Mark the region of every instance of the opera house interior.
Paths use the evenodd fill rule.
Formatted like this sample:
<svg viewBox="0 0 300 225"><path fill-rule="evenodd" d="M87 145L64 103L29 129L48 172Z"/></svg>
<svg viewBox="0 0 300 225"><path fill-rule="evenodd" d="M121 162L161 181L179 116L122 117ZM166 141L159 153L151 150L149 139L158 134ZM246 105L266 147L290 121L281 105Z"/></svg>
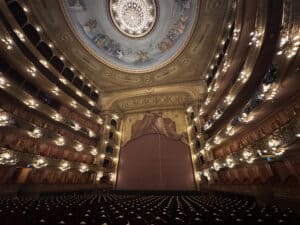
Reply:
<svg viewBox="0 0 300 225"><path fill-rule="evenodd" d="M299 224L300 214L300 0L0 0L0 225L13 225L61 224L70 225L161 225L165 224L188 225L247 224L288 225Z"/></svg>

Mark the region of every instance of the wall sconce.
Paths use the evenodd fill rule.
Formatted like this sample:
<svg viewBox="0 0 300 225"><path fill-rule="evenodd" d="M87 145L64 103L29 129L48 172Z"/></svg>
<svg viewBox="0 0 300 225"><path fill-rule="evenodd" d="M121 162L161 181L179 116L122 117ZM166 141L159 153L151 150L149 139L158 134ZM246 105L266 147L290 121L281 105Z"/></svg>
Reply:
<svg viewBox="0 0 300 225"><path fill-rule="evenodd" d="M37 138L35 139L42 137L42 135L43 135L41 130L38 128L34 128L33 131L29 132L28 133L29 136L33 138Z"/></svg>
<svg viewBox="0 0 300 225"><path fill-rule="evenodd" d="M29 99L24 102L24 103L29 107L34 109L38 107L40 105L33 99Z"/></svg>
<svg viewBox="0 0 300 225"><path fill-rule="evenodd" d="M27 41L25 39L25 35L24 37L23 33L16 29L14 31L15 33L22 42L23 42Z"/></svg>
<svg viewBox="0 0 300 225"><path fill-rule="evenodd" d="M221 168L221 166L216 160L213 164L213 168L217 171L219 171Z"/></svg>
<svg viewBox="0 0 300 225"><path fill-rule="evenodd" d="M226 129L225 133L230 136L233 136L235 132L235 131L234 127L230 126L229 125Z"/></svg>
<svg viewBox="0 0 300 225"><path fill-rule="evenodd" d="M10 84L9 83L4 77L0 76L0 88L3 89L7 89L5 88L10 87ZM0 73L1 75L1 71Z"/></svg>
<svg viewBox="0 0 300 225"><path fill-rule="evenodd" d="M256 158L256 157L252 149L246 148L243 152L242 154L245 161L250 164L253 163Z"/></svg>
<svg viewBox="0 0 300 225"><path fill-rule="evenodd" d="M50 117L56 121L58 121L58 122L62 120L62 116L60 114L56 113L54 114Z"/></svg>
<svg viewBox="0 0 300 225"><path fill-rule="evenodd" d="M62 83L66 85L68 82L65 78L59 78L59 79Z"/></svg>
<svg viewBox="0 0 300 225"><path fill-rule="evenodd" d="M81 163L79 167L79 171L82 173L87 172L89 169L87 165L82 163Z"/></svg>
<svg viewBox="0 0 300 225"><path fill-rule="evenodd" d="M201 181L201 177L202 173L200 172L196 172L195 175L195 177L197 181Z"/></svg>
<svg viewBox="0 0 300 225"><path fill-rule="evenodd" d="M59 168L61 171L65 171L71 168L70 165L70 163L66 161L62 161L59 166Z"/></svg>
<svg viewBox="0 0 300 225"><path fill-rule="evenodd" d="M99 181L100 181L100 180L103 176L103 172L102 171L98 171L96 176L96 180Z"/></svg>
<svg viewBox="0 0 300 225"><path fill-rule="evenodd" d="M112 117L112 119L117 120L119 119L119 116L117 114L113 114Z"/></svg>
<svg viewBox="0 0 300 225"><path fill-rule="evenodd" d="M203 174L208 180L209 182L211 179L211 175L208 169L204 170Z"/></svg>
<svg viewBox="0 0 300 225"><path fill-rule="evenodd" d="M90 137L94 137L95 135L95 134L92 130L88 130L89 136Z"/></svg>
<svg viewBox="0 0 300 225"><path fill-rule="evenodd" d="M59 88L58 87L54 87L51 92L55 95L58 96L59 94Z"/></svg>
<svg viewBox="0 0 300 225"><path fill-rule="evenodd" d="M90 111L88 109L85 114L89 119L92 115Z"/></svg>
<svg viewBox="0 0 300 225"><path fill-rule="evenodd" d="M97 149L94 147L93 146L90 152L93 156L96 156L98 153Z"/></svg>
<svg viewBox="0 0 300 225"><path fill-rule="evenodd" d="M42 157L39 157L35 159L32 164L33 166L34 167L38 169L41 168L46 167L48 165L46 159Z"/></svg>
<svg viewBox="0 0 300 225"><path fill-rule="evenodd" d="M77 108L77 104L76 101L72 100L70 104L72 106L70 107Z"/></svg>
<svg viewBox="0 0 300 225"><path fill-rule="evenodd" d="M194 112L193 111L193 107L191 106L189 106L186 111L188 113Z"/></svg>
<svg viewBox="0 0 300 225"><path fill-rule="evenodd" d="M227 106L231 104L233 101L235 97L231 95L230 95L226 96L226 98L224 100L224 102Z"/></svg>
<svg viewBox="0 0 300 225"><path fill-rule="evenodd" d="M63 146L65 143L65 141L63 137L62 136L58 136L60 137L56 138L56 140L54 141L56 145L61 146Z"/></svg>
<svg viewBox="0 0 300 225"><path fill-rule="evenodd" d="M284 54L287 58L291 58L295 56L297 53L299 49L300 45L300 36L298 35L297 35L292 38L293 37L286 36L282 38L280 44L280 48L278 52L277 51L277 55L282 55Z"/></svg>
<svg viewBox="0 0 300 225"><path fill-rule="evenodd" d="M9 125L10 118L9 117L7 114L2 112L1 114L0 112L0 128L1 126L5 126Z"/></svg>
<svg viewBox="0 0 300 225"><path fill-rule="evenodd" d="M280 146L280 141L276 139L270 139L268 142L269 147L273 150L277 149L276 148Z"/></svg>
<svg viewBox="0 0 300 225"><path fill-rule="evenodd" d="M35 67L33 66L32 66L28 68L27 71L27 72L31 74L32 77L35 77L36 75L36 71L37 71Z"/></svg>
<svg viewBox="0 0 300 225"><path fill-rule="evenodd" d="M234 160L232 156L228 156L226 159L226 163L229 168L233 168L235 165L235 164Z"/></svg>
<svg viewBox="0 0 300 225"><path fill-rule="evenodd" d="M73 129L76 131L79 131L81 127L80 128L79 124L73 121L74 127L73 125Z"/></svg>
<svg viewBox="0 0 300 225"><path fill-rule="evenodd" d="M97 120L97 123L101 125L103 124L103 119L99 117Z"/></svg>
<svg viewBox="0 0 300 225"><path fill-rule="evenodd" d="M247 81L250 76L250 73L245 71L242 71L239 76L237 80L238 81L244 83Z"/></svg>
<svg viewBox="0 0 300 225"><path fill-rule="evenodd" d="M38 61L46 68L49 68L48 62L46 60L42 59Z"/></svg>
<svg viewBox="0 0 300 225"><path fill-rule="evenodd" d="M95 106L95 102L94 102L91 100L89 100L88 103L93 106Z"/></svg>
<svg viewBox="0 0 300 225"><path fill-rule="evenodd" d="M217 135L214 139L214 144L218 145L222 142L222 138L221 138L218 136Z"/></svg>
<svg viewBox="0 0 300 225"><path fill-rule="evenodd" d="M204 110L201 108L199 111L199 115L201 116L204 115Z"/></svg>
<svg viewBox="0 0 300 225"><path fill-rule="evenodd" d="M251 39L250 43L249 41L249 46L251 46L255 45L255 47L259 47L261 44L260 37L261 39L262 35L260 32L255 31L250 33Z"/></svg>
<svg viewBox="0 0 300 225"><path fill-rule="evenodd" d="M18 161L16 156L13 153L6 149L1 149L0 152L0 165L15 165L17 162Z"/></svg>
<svg viewBox="0 0 300 225"><path fill-rule="evenodd" d="M77 89L76 94L81 97L82 97L82 92L78 90Z"/></svg>
<svg viewBox="0 0 300 225"><path fill-rule="evenodd" d="M211 150L212 146L212 145L207 142L206 143L204 147L204 150L209 151Z"/></svg>
<svg viewBox="0 0 300 225"><path fill-rule="evenodd" d="M80 152L84 150L84 148L82 144L78 142L77 142L75 146L74 147L76 151Z"/></svg>
<svg viewBox="0 0 300 225"><path fill-rule="evenodd" d="M2 38L0 39L2 43L3 42L6 46L6 49L9 50L11 50L12 49L13 41L11 38L5 37L7 38Z"/></svg>
<svg viewBox="0 0 300 225"><path fill-rule="evenodd" d="M116 173L112 173L110 176L110 180L111 182L115 182L116 180Z"/></svg>
<svg viewBox="0 0 300 225"><path fill-rule="evenodd" d="M116 157L113 158L114 163L117 163L119 159Z"/></svg>

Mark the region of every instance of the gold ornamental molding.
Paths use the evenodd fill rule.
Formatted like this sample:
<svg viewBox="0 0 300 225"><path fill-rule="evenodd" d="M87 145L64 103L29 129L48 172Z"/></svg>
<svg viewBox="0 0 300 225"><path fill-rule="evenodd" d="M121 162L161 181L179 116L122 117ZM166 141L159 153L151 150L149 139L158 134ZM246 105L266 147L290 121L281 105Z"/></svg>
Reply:
<svg viewBox="0 0 300 225"><path fill-rule="evenodd" d="M189 104L191 104L193 100L191 96L186 93L175 93L173 94L164 94L140 96L130 98L118 101L116 101L112 107L113 108L119 111L124 112L136 112L152 110L173 109L181 108L182 109L186 108Z"/></svg>
<svg viewBox="0 0 300 225"><path fill-rule="evenodd" d="M154 108L162 107L163 109L165 105L176 107L182 107L187 104L182 102L182 98L189 103L196 102L200 105L202 103L206 94L206 85L202 80L197 82L190 82L171 85L150 87L148 88L141 88L133 90L132 89L107 93L103 93L100 104L102 105L102 110L112 110L125 112L129 110L131 111L137 109L141 111L145 110L149 108L153 101L158 101ZM163 104L160 100L154 100L157 96L164 96L165 100L167 95L171 97ZM147 103L147 100L141 100L144 98L151 98L153 99ZM134 108L133 99L137 102ZM176 100L171 96L177 96ZM128 102L127 107L125 103L125 102ZM155 98L151 97L155 95ZM181 96L186 96L184 97L180 97Z"/></svg>

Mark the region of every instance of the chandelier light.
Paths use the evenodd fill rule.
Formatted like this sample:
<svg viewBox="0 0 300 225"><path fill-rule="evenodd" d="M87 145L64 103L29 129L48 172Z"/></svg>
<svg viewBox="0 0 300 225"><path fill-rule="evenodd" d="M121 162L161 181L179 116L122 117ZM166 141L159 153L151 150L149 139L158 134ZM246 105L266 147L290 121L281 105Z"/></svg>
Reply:
<svg viewBox="0 0 300 225"><path fill-rule="evenodd" d="M111 0L109 5L110 9L111 17L117 29L127 36L132 37L142 37L149 33L152 29L155 23L156 19L156 4L154 0Z"/></svg>

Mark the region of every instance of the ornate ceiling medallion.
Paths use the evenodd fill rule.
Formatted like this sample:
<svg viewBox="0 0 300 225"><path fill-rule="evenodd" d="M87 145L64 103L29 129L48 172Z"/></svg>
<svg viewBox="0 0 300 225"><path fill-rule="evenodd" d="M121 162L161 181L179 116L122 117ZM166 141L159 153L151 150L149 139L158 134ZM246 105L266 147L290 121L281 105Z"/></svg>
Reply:
<svg viewBox="0 0 300 225"><path fill-rule="evenodd" d="M157 9L156 5L155 0L109 0L110 13L111 17L114 23L118 30L127 36L132 37L142 37L148 34L152 29L156 21Z"/></svg>

